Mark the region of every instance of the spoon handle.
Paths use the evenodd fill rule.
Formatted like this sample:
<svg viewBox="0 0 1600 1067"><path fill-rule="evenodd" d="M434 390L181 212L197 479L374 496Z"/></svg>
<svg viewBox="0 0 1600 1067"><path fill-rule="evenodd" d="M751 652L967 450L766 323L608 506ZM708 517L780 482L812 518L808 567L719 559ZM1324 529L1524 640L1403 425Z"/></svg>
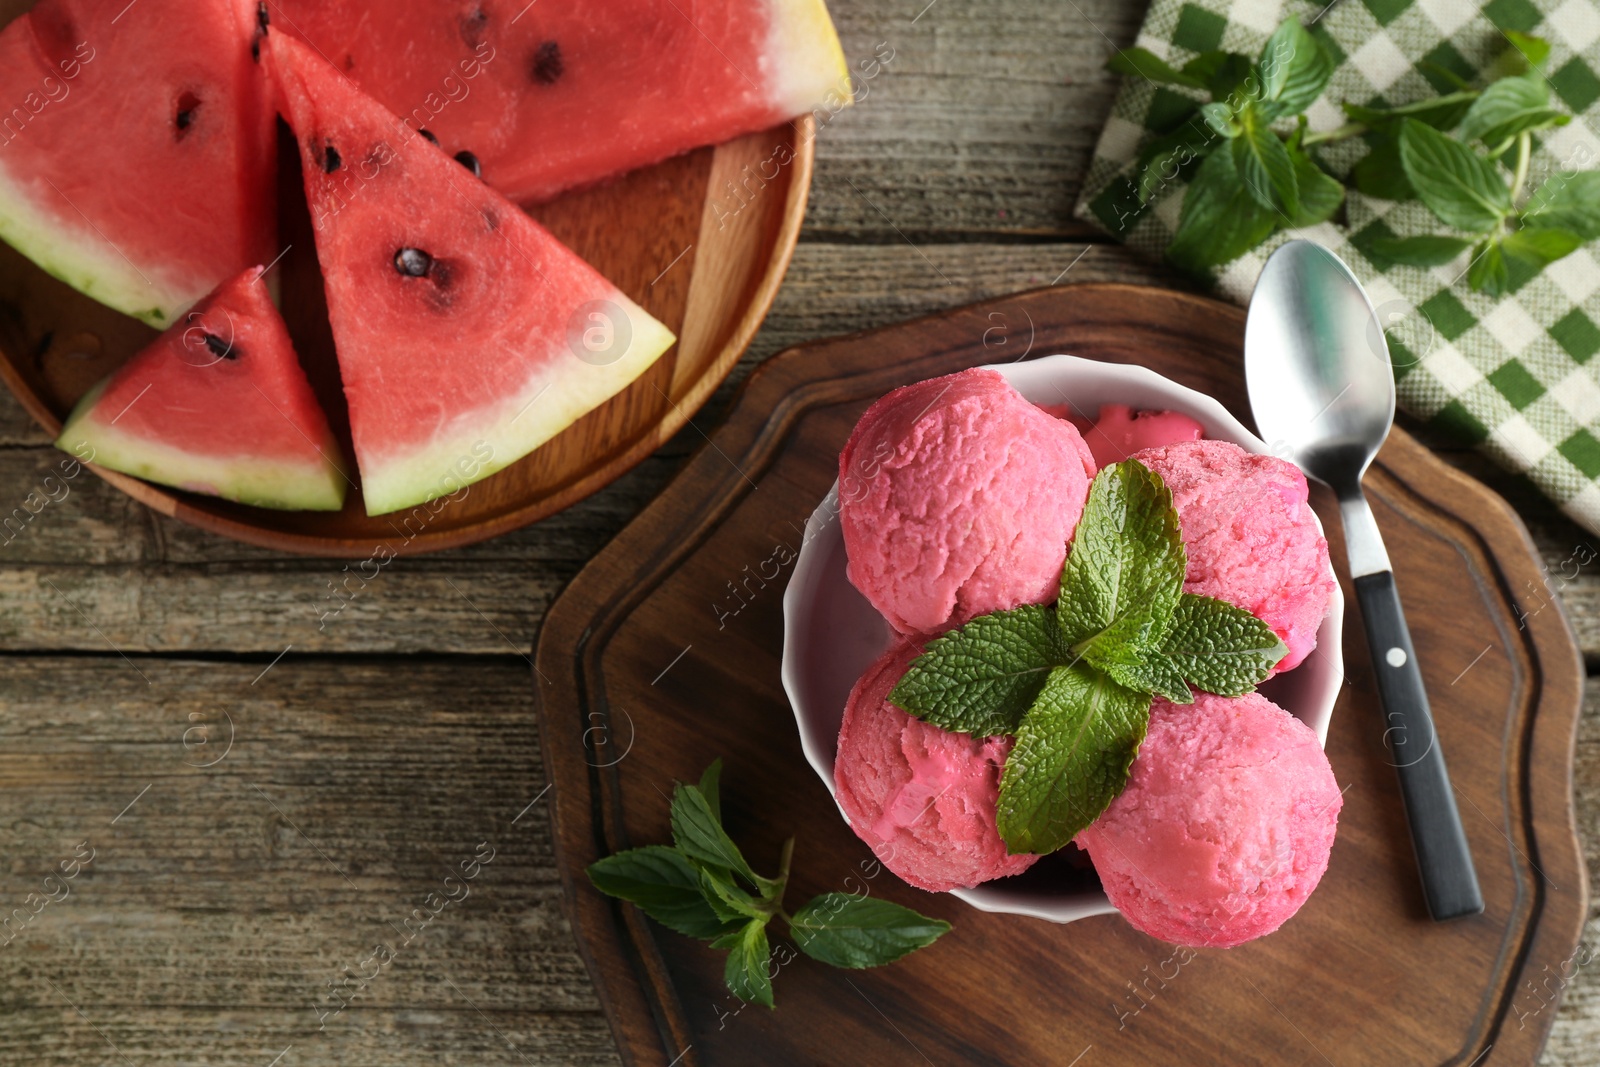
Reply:
<svg viewBox="0 0 1600 1067"><path fill-rule="evenodd" d="M1484 906L1470 850L1462 826L1392 571L1386 569L1353 579L1372 656L1385 718L1384 738L1398 773L1402 797L1427 904L1435 922L1482 912Z"/></svg>

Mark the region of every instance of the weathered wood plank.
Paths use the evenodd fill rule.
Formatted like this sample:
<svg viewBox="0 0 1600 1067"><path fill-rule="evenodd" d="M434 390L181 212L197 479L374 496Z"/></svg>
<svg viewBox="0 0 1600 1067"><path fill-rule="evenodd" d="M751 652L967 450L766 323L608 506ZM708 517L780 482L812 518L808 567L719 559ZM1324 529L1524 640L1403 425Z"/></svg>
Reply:
<svg viewBox="0 0 1600 1067"><path fill-rule="evenodd" d="M133 1062L264 1063L293 1043L293 1063L424 1062L456 1049L444 1062L614 1063L610 1042L562 910L551 844L529 668L514 657L408 661L404 672L379 660L286 658L263 673L263 664L93 657L0 660L0 970L8 1019L0 1049L6 1062L63 1063L83 1054L110 1063L97 1027ZM89 857L70 879L44 880L74 858Z"/></svg>

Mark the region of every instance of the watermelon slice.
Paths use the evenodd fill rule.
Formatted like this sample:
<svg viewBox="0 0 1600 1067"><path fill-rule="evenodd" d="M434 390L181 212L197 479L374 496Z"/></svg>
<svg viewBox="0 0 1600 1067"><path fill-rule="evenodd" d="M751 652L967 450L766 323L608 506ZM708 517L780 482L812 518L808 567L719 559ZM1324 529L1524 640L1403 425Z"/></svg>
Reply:
<svg viewBox="0 0 1600 1067"><path fill-rule="evenodd" d="M532 3L525 0L283 0L273 0L274 25L300 37L347 72L414 130L428 129L447 154L481 166L482 178L516 201L538 200L697 148L768 127L822 107L835 112L852 98L848 69L823 0L596 0Z"/></svg>
<svg viewBox="0 0 1600 1067"><path fill-rule="evenodd" d="M259 30L255 0L43 0L0 32L0 109L0 161L0 236L45 270L105 304L164 328L193 303L252 264L270 262L275 256L275 126L258 63L251 57Z"/></svg>
<svg viewBox="0 0 1600 1067"><path fill-rule="evenodd" d="M273 32L266 48L284 112L301 148L305 181L367 512L376 516L451 494L522 457L635 380L675 341L674 335L534 221L385 109L299 40Z"/></svg>
<svg viewBox="0 0 1600 1067"><path fill-rule="evenodd" d="M262 507L315 510L340 510L347 485L336 445L257 267L229 281L151 344L84 396L67 421L56 445L89 462L156 482Z"/></svg>

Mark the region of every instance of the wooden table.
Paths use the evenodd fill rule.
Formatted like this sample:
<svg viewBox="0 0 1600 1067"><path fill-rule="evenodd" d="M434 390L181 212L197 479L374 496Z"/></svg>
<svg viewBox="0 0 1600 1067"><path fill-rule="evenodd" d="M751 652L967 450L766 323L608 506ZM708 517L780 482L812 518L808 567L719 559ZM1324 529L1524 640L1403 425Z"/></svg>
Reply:
<svg viewBox="0 0 1600 1067"><path fill-rule="evenodd" d="M277 556L159 519L90 476L45 486L57 456L15 403L0 396L0 535L0 911L13 922L0 932L0 1063L235 1065L388 1064L617 1064L617 1055L563 916L552 856L528 654L546 608L565 582L662 487L720 417L740 372L671 444L609 489L545 523L476 547L388 565L335 614L345 563ZM1143 10L1111 0L914 1L834 0L832 8L851 58L892 54L859 104L823 131L809 222L787 283L742 369L791 344L1055 281L1118 280L1182 286L1185 282L1102 241L1069 213L1116 85L1101 67L1111 48L1132 42ZM1600 541L1470 453L1451 458L1509 496L1532 530L1591 664L1600 666L1600 562L1566 574ZM1544 1063L1600 1066L1600 963L1570 981ZM1600 878L1600 677L1579 735L1576 799L1595 884ZM465 898L447 901L445 875L485 856ZM77 878L45 884L46 876L77 857ZM373 955L379 941L399 947L393 958Z"/></svg>

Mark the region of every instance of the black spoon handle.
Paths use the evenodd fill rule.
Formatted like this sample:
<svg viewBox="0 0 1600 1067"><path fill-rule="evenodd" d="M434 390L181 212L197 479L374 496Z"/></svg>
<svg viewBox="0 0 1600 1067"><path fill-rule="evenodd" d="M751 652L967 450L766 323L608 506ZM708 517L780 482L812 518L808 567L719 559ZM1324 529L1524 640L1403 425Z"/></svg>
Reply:
<svg viewBox="0 0 1600 1067"><path fill-rule="evenodd" d="M1384 570L1354 578L1385 717L1384 738L1397 769L1404 806L1429 911L1435 921L1481 913L1484 906L1470 850L1462 826L1392 571Z"/></svg>

